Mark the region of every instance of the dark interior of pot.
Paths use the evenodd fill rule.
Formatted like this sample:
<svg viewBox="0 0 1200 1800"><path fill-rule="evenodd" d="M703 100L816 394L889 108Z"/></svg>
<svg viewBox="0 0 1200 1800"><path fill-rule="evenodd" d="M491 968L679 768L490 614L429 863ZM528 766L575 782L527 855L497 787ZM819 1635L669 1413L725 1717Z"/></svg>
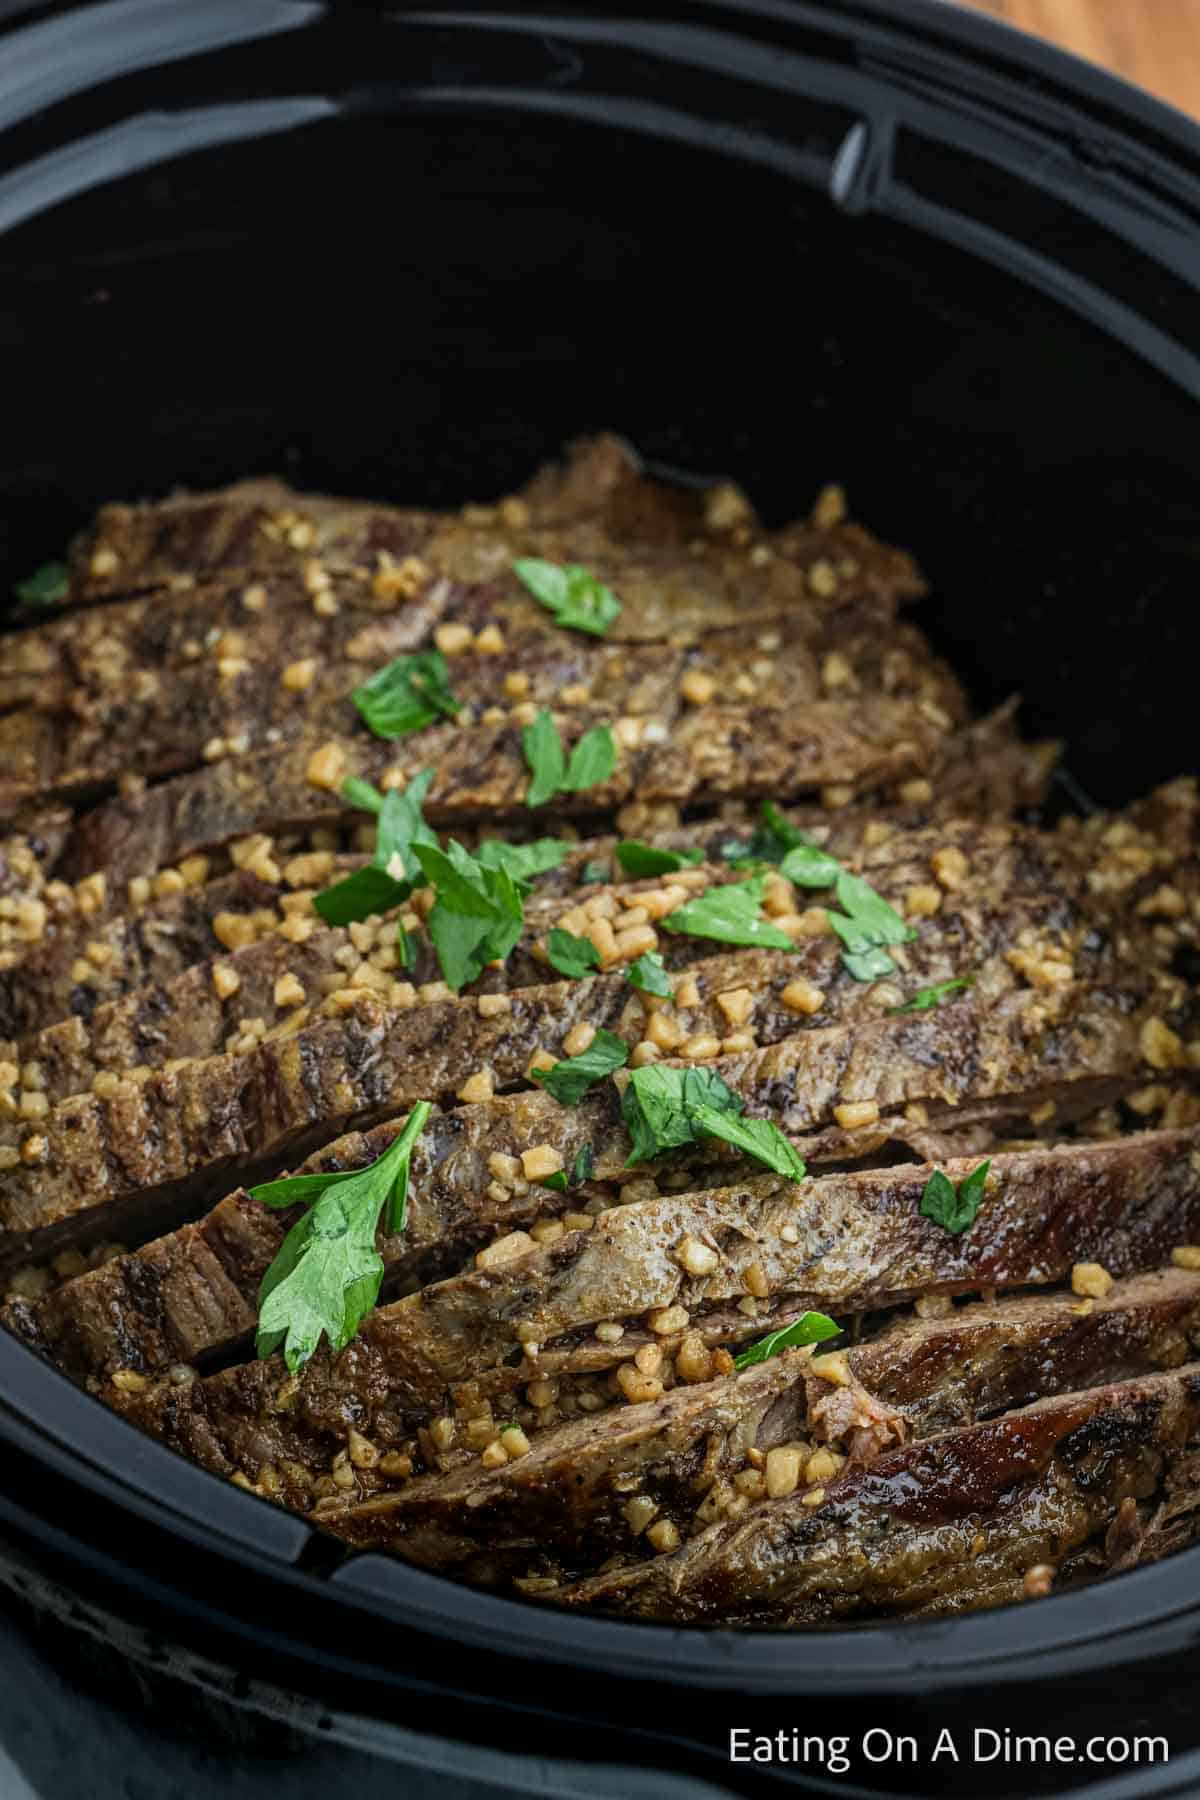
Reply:
<svg viewBox="0 0 1200 1800"><path fill-rule="evenodd" d="M1156 268L1121 228L1092 220L918 122L891 141L856 92L845 48L799 7L793 74L749 26L736 70L699 42L677 67L651 44L625 49L633 18L606 34L497 31L486 47L435 24L398 34L354 15L125 75L8 124L0 212L0 589L53 555L99 503L275 471L298 487L444 506L509 491L574 436L614 429L662 473L740 481L772 522L805 510L824 481L844 483L856 516L885 538L912 547L932 580L918 620L962 674L980 709L1020 692L1026 734L1065 738L1073 800L1121 801L1195 766L1200 457L1191 353L1175 329L1189 297L1169 258Z"/></svg>

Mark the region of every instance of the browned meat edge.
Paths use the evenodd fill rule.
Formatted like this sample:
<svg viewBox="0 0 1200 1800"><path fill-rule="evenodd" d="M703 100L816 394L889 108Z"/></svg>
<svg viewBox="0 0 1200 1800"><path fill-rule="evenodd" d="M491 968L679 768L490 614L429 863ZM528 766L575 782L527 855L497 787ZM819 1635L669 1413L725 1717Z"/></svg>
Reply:
<svg viewBox="0 0 1200 1800"><path fill-rule="evenodd" d="M1043 1401L995 1420L887 1451L866 1468L847 1468L824 1487L820 1502L807 1504L803 1493L756 1508L745 1519L714 1526L672 1555L559 1589L550 1596L562 1603L678 1620L800 1626L879 1614L949 1613L1018 1599L1025 1571L1038 1564L1067 1565L1103 1541L1124 1501L1134 1500L1142 1520L1152 1519L1155 1501L1169 1498L1173 1478L1189 1465L1188 1451L1200 1423L1200 1365Z"/></svg>
<svg viewBox="0 0 1200 1800"><path fill-rule="evenodd" d="M219 1472L257 1476L264 1464L297 1463L311 1474L324 1473L352 1423L385 1450L452 1401L472 1410L536 1380L614 1369L650 1340L673 1353L685 1328L712 1345L751 1339L812 1307L840 1316L901 1304L923 1294L1054 1283L1077 1261L1094 1259L1119 1276L1153 1268L1200 1229L1200 1173L1191 1160L1200 1136L1195 1130L995 1158L980 1216L968 1232L954 1238L918 1212L929 1166L832 1175L796 1186L768 1177L716 1192L664 1196L610 1210L588 1231L575 1231L511 1261L463 1273L368 1315L358 1337L336 1357L321 1349L298 1378L285 1380L280 1357L242 1365L178 1389L167 1383L137 1393L110 1387L107 1395L140 1424ZM688 1275L678 1259L690 1239L713 1247L719 1262L711 1275ZM671 1338L654 1338L644 1325L647 1314L681 1305L689 1319ZM616 1345L595 1337L595 1325L617 1322L626 1328ZM756 1284L769 1294L751 1314L741 1303ZM958 1182L975 1165L959 1162L946 1171Z"/></svg>
<svg viewBox="0 0 1200 1800"><path fill-rule="evenodd" d="M583 1416L534 1435L530 1451L496 1471L472 1464L416 1478L377 1493L336 1493L320 1501L315 1521L358 1547L394 1551L428 1568L460 1568L474 1580L533 1573L571 1576L638 1548L626 1509L633 1497L653 1503L655 1519L669 1519L685 1537L731 1502L738 1506L733 1476L754 1472L746 1454L814 1437L811 1395L830 1386L809 1376L805 1353L789 1352L727 1380L675 1387L660 1399ZM1037 1296L963 1308L949 1318L907 1321L847 1354L852 1376L908 1420L917 1437L1053 1394L1142 1374L1187 1361L1200 1323L1200 1274L1173 1268L1121 1283L1086 1311L1072 1295ZM360 1449L360 1486L384 1479ZM853 1388L839 1390L852 1401L846 1416L855 1417Z"/></svg>

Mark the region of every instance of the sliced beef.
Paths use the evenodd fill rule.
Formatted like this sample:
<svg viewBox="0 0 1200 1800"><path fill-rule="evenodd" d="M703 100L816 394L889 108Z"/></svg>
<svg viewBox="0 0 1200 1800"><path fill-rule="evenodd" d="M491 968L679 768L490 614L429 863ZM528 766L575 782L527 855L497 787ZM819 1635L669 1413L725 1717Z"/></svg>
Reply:
<svg viewBox="0 0 1200 1800"><path fill-rule="evenodd" d="M733 1509L765 1497L761 1458L773 1448L795 1443L804 1450L800 1467L829 1439L853 1451L864 1382L906 1421L912 1436L924 1436L1056 1393L1132 1377L1188 1361L1200 1326L1200 1273L1171 1269L1121 1283L1088 1310L1072 1295L1034 1296L965 1308L948 1318L909 1321L846 1354L853 1380L839 1387L808 1373L808 1353L791 1351L730 1378L675 1387L658 1400L615 1407L536 1432L529 1451L497 1471L471 1464L391 1484L368 1457L351 1493L336 1492L319 1501L315 1521L357 1547L395 1551L427 1568L464 1569L475 1580L530 1573L548 1561L558 1576L576 1577L611 1556L628 1557L649 1519L670 1520L684 1537ZM831 1405L849 1421L842 1431L828 1429ZM860 1462L890 1447L876 1440ZM895 1437L893 1410L881 1436Z"/></svg>
<svg viewBox="0 0 1200 1800"><path fill-rule="evenodd" d="M64 859L64 871L74 879L101 868L120 882L250 834L337 824L352 811L339 793L344 776L353 773L377 782L394 769L409 778L428 766L437 772L424 809L431 823L452 827L460 820L523 818L529 775L516 723L435 726L399 742L377 739L364 730L344 738L318 733L285 745L166 781L137 796L107 801L81 819ZM556 808L587 813L619 806L636 793L642 803L691 801L730 793L790 799L832 784L874 790L935 770L948 733L911 702L869 695L860 702L818 701L800 717L783 708L695 707L665 744L621 751L612 777L576 796L558 795ZM612 720L603 709L582 705L561 716L563 741L570 747L592 726Z"/></svg>
<svg viewBox="0 0 1200 1800"><path fill-rule="evenodd" d="M122 1080L112 1095L80 1095L36 1116L0 1128L10 1166L0 1173L1 1256L21 1261L34 1243L53 1244L138 1229L153 1218L160 1229L183 1215L192 1197L236 1170L243 1180L303 1154L353 1121L368 1122L421 1099L443 1100L458 1091L465 1070L489 1067L496 1087L522 1081L534 1053L582 1022L626 1035L641 1003L622 976L606 976L515 991L501 1010L477 1001L450 1000L413 1008L388 1008L356 990L331 1002L332 1014L248 1050ZM882 1117L911 1104L959 1105L959 1122L969 1122L969 1106L1003 1101L1009 1114L1043 1103L1069 1106L1077 1083L1089 1109L1101 1104L1094 1084L1133 1087L1144 1070L1148 971L1127 970L1123 985L1073 985L1056 999L1027 988L989 1000L980 984L952 1004L908 1016L802 1031L776 1045L723 1056L714 1065L754 1112L772 1116L793 1135L833 1125L836 1108L867 1097ZM854 1122L880 1129L874 1115Z"/></svg>
<svg viewBox="0 0 1200 1800"><path fill-rule="evenodd" d="M1101 1549L1124 1501L1133 1500L1140 1516L1151 1517L1182 1469L1191 1465L1200 1418L1200 1365L1040 1401L1025 1409L886 1452L867 1468L848 1467L822 1486L756 1507L745 1518L713 1526L674 1553L548 1591L561 1604L667 1619L797 1627L873 1615L947 1614L1022 1598L1025 1572L1040 1564L1070 1570Z"/></svg>
<svg viewBox="0 0 1200 1800"><path fill-rule="evenodd" d="M137 908L123 901L119 911L101 906L85 912L75 903L69 911L45 913L41 934L8 969L0 966L0 1037L20 1042L32 1054L31 1038L58 1019L90 1019L99 1007L144 986L161 988L198 963L209 960L222 947L216 931L228 918L252 919L274 905L278 890L243 867L205 884L166 893Z"/></svg>
<svg viewBox="0 0 1200 1800"><path fill-rule="evenodd" d="M832 1176L795 1185L767 1177L713 1193L663 1196L608 1211L590 1231L570 1231L550 1244L451 1278L372 1313L349 1348L334 1357L322 1348L287 1390L286 1414L276 1404L285 1370L279 1357L236 1367L179 1390L167 1383L139 1392L109 1391L134 1420L220 1472L240 1470L254 1480L264 1463L292 1463L321 1474L344 1440L348 1422L386 1448L452 1402L467 1419L483 1400L499 1405L528 1382L616 1368L649 1341L673 1353L685 1329L711 1347L751 1339L813 1307L841 1317L902 1303L922 1294L1053 1283L1077 1261L1096 1261L1122 1276L1152 1268L1200 1229L1200 1173L1191 1160L1199 1138L1194 1132L1149 1134L1140 1139L995 1158L979 1217L969 1231L954 1237L919 1212L928 1166ZM682 1306L688 1320L665 1338L647 1330L646 1316ZM691 1275L692 1247L708 1249L716 1269ZM625 1328L615 1344L594 1328L613 1323ZM766 1292L752 1313L741 1303L757 1288ZM946 1172L957 1183L974 1165L952 1164Z"/></svg>
<svg viewBox="0 0 1200 1800"><path fill-rule="evenodd" d="M409 912L410 968L396 964L396 913L385 914L349 929L324 927L311 913L306 890L278 894L287 879L334 881L355 859L336 859L330 852L254 864L281 875L277 890L280 912L254 909L261 936L241 948L221 949L170 977L100 1003L97 983L90 1017L77 1014L29 1037L20 1046L20 1061L36 1065L41 1092L53 1103L92 1089L95 1079L248 1047L243 1019L259 1032L301 1028L328 993L366 985L398 1007L445 994L438 961L423 925ZM640 1000L628 1009L621 1028L640 1038L654 1014L655 1043L667 1047L714 1037L728 1048L775 1042L804 1027L876 1017L891 992L857 981L846 971L838 939L780 877L768 899L798 933L814 929L822 934L797 938L795 951L733 951L716 957L714 942L648 926L707 886L744 879L744 872L726 862L683 870L679 875L533 896L526 905L526 934L499 969L487 969L466 993L509 992L540 985L551 975L545 940L555 924L585 936L597 917L610 921L611 936L601 939L603 965L616 973L648 947L658 948L669 969L692 972L669 1005ZM940 909L904 954L903 984L894 984L894 997L980 970L989 959L1009 951L1019 955L1026 937L1051 928L1061 936L1087 900L1086 867L1057 854L1053 841L969 823L892 836L865 846L861 830L845 829L825 834L849 865L902 908L912 892L932 894ZM931 862L953 850L964 859L958 887L945 893L929 886ZM1007 965L979 977L988 994L1014 980ZM112 980L122 973L116 943L95 972ZM228 935L228 921L218 908L212 922Z"/></svg>

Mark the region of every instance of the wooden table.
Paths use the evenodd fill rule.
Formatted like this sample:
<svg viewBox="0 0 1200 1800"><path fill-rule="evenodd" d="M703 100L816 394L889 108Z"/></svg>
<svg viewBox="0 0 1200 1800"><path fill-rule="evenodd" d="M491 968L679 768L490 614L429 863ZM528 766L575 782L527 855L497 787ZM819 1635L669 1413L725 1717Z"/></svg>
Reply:
<svg viewBox="0 0 1200 1800"><path fill-rule="evenodd" d="M1054 41L1075 54L1105 66L1200 119L1200 0L961 0L1015 26Z"/></svg>

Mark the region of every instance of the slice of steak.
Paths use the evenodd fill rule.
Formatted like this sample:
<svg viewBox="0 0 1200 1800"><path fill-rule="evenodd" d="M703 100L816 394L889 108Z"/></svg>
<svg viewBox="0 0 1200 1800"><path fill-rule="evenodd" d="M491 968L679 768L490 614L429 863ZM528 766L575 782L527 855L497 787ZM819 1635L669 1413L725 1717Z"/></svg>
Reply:
<svg viewBox="0 0 1200 1800"><path fill-rule="evenodd" d="M413 630L414 613L407 608L360 629L351 624L333 643L303 657L308 634L302 626L291 643L284 620L265 645L239 629L216 632L209 655L173 670L151 666L119 670L107 663L108 681L72 689L64 698L0 715L0 808L7 809L34 797L95 797L128 771L153 781L291 738L323 733L345 739L359 728L351 692L374 671L423 641ZM498 640L493 619L482 649L469 644L449 660L453 691L462 708L456 724L491 711L506 719L512 709L512 681L519 676L526 706L554 705L563 691L587 691L594 706L626 721L647 714L668 726L682 704L679 689L686 653L667 645L620 645L546 625ZM866 693L911 699L946 723L961 722L966 710L960 688L947 670L932 659L914 627L900 626L890 639L878 630L845 640L833 686L840 698ZM780 630L768 658L741 634L714 634L702 639L687 658L720 693L754 695L759 706L809 705L828 697L820 656L792 630Z"/></svg>
<svg viewBox="0 0 1200 1800"><path fill-rule="evenodd" d="M179 678L206 671L215 690L223 658L248 658L257 665L279 669L298 657L314 657L323 665L340 660L356 661L359 644L366 659L381 661L418 647L427 639L455 591L454 584L426 569L419 577L410 567L403 578L375 586L343 577L333 580L321 612L314 607L315 594L304 580L286 571L269 571L251 581L239 578L200 582L181 576L175 586L140 598L67 612L0 638L0 712L25 708L74 711L81 719L114 707L149 674Z"/></svg>
<svg viewBox="0 0 1200 1800"><path fill-rule="evenodd" d="M341 796L342 781L352 773L376 782L393 770L410 779L427 766L437 771L424 811L433 824L453 827L459 820L528 818L524 800L530 778L516 723L436 726L396 743L366 733L340 737L319 734L168 780L134 797L110 799L80 820L62 864L72 880L102 868L112 881L124 881L255 832L311 828L346 821L352 810ZM800 719L784 708L696 707L668 743L621 750L612 776L581 794L556 796L559 811L603 812L636 795L643 802L682 803L719 794L790 798L834 784L871 791L934 770L949 734L911 702L869 695L860 702L817 701ZM558 719L569 748L590 728L610 721L601 708L575 707Z"/></svg>
<svg viewBox="0 0 1200 1800"><path fill-rule="evenodd" d="M47 1110L23 1098L17 1123L1 1124L0 1259L10 1264L64 1241L158 1231L184 1217L193 1197L231 1174L248 1181L314 1148L353 1122L370 1123L420 1099L445 1100L458 1091L466 1072L489 1068L495 1088L523 1081L534 1054L547 1042L562 1042L577 1023L627 1033L641 1002L622 976L609 975L518 990L499 1008L489 996L406 1008L385 1007L360 989L330 998L329 1012L292 1033L262 1040L249 1050L123 1079L111 1095L79 1095ZM721 1057L713 1065L749 1105L796 1135L833 1125L836 1109L860 1100L875 1109L852 1122L865 1126L913 1102L948 1106L1005 1100L1009 1114L1046 1102L1066 1102L1076 1084L1085 1084L1087 1104L1098 1107L1092 1084L1135 1087L1142 1073L1155 990L1152 972L1137 966L1118 983L1075 984L1052 995L1026 988L991 998L980 984L951 1005L914 1015L801 1031L776 1045Z"/></svg>
<svg viewBox="0 0 1200 1800"><path fill-rule="evenodd" d="M260 1035L284 1024L297 1030L330 993L367 985L398 1007L447 995L434 949L420 919L406 908L410 966L401 970L396 962L396 911L346 929L325 927L312 913L305 890L280 896L278 913L256 909L257 940L197 962L165 982L150 983L23 1039L18 1060L36 1065L40 1090L51 1103L92 1089L95 1079L248 1047L246 1019ZM649 925L713 883L742 881L745 871L720 863L689 868L672 877L587 886L570 894L534 894L526 904L526 932L500 968L486 970L465 993L499 993L544 984L550 972L545 941L555 925L585 936L598 918L608 922L597 942L603 968L618 972L650 947L660 951L669 969L682 971L672 1002L640 998L620 1024L637 1039L650 1029L657 1049L713 1038L728 1050L777 1041L804 1027L876 1017L891 993L851 977L822 911L795 912L807 900L776 876L768 903L791 927L823 935L797 938L796 951L742 951L714 957L714 943ZM893 998L973 972L1051 926L1061 934L1087 899L1087 862L1074 863L1049 839L967 822L869 843L862 828L825 832L828 843L900 908L914 891L940 906L904 954L905 972ZM330 852L279 862L259 856L254 863L288 880L335 880L340 864ZM958 887L944 894L928 885L931 861L954 851L963 859ZM1006 966L978 976L989 994L1014 980ZM229 921L217 910L213 925L228 937ZM101 970L116 976L116 945Z"/></svg>
<svg viewBox="0 0 1200 1800"><path fill-rule="evenodd" d="M659 1190L655 1172L643 1165L632 1182L625 1164L628 1147L613 1089L605 1089L569 1110L538 1090L456 1109L426 1129L413 1152L413 1189L405 1234L378 1236L389 1291L402 1281L448 1275L489 1241L519 1231L542 1231L564 1211L604 1208L651 1197ZM201 1219L106 1262L51 1291L32 1308L17 1300L9 1309L8 1323L80 1382L106 1378L120 1368L151 1376L180 1361L208 1363L244 1348L256 1322L258 1287L294 1219L291 1214L269 1211L239 1188ZM900 1149L907 1143L924 1159L923 1143L936 1137L940 1162L968 1154L975 1160L996 1147L996 1127L985 1121L942 1133L916 1128L898 1116L887 1122L882 1135ZM595 1152L595 1178L562 1196L516 1174L522 1149L549 1145L569 1167L586 1143ZM365 1132L350 1132L307 1158L299 1173L359 1168L381 1155L401 1125L395 1119ZM720 1186L738 1173L736 1155L724 1159L707 1147L675 1158L659 1173L669 1191ZM876 1148L879 1134L863 1137L836 1127L799 1141L809 1168L848 1163ZM214 1274L214 1250L222 1271Z"/></svg>
<svg viewBox="0 0 1200 1800"><path fill-rule="evenodd" d="M671 1521L682 1537L765 1496L762 1459L773 1447L803 1445L802 1466L829 1437L829 1402L841 1407L852 1440L861 1403L860 1381L922 1436L1055 1393L1126 1379L1188 1361L1200 1327L1200 1273L1173 1268L1120 1283L1087 1313L1073 1295L1036 1296L965 1308L946 1319L909 1321L846 1353L853 1380L838 1389L808 1373L808 1353L791 1351L727 1379L676 1386L658 1400L614 1407L535 1432L530 1451L497 1471L471 1463L395 1484L368 1457L356 1473L356 1489L319 1499L314 1521L357 1547L394 1551L428 1568L461 1570L474 1580L526 1574L546 1559L559 1579L576 1579L614 1555L627 1557L650 1519ZM856 1460L872 1460L896 1429L886 1416Z"/></svg>
<svg viewBox="0 0 1200 1800"><path fill-rule="evenodd" d="M957 1238L919 1212L929 1167L908 1167L826 1177L796 1185L765 1177L717 1192L663 1196L610 1210L594 1226L435 1284L368 1315L356 1340L334 1357L323 1348L287 1387L286 1415L276 1405L285 1370L279 1356L226 1370L179 1390L168 1383L130 1393L119 1381L105 1396L141 1425L220 1472L242 1471L254 1480L267 1462L297 1464L313 1476L323 1473L345 1439L347 1423L388 1450L436 1414L458 1410L460 1428L487 1403L500 1407L529 1382L617 1368L650 1342L673 1358L686 1330L710 1347L752 1339L812 1307L840 1316L897 1305L923 1294L1061 1281L1076 1261L1099 1261L1116 1274L1132 1274L1161 1264L1175 1244L1200 1230L1200 1172L1192 1160L1200 1134L1194 1131L995 1158L979 1217ZM951 1164L946 1173L960 1183L974 1164ZM744 1300L757 1289L765 1294L751 1313ZM623 1326L616 1343L596 1326Z"/></svg>
<svg viewBox="0 0 1200 1800"><path fill-rule="evenodd" d="M195 964L211 959L222 946L217 930L230 931L228 920L257 921L268 907L274 922L277 889L242 867L203 885L175 888L137 908L81 910L73 894L71 911L48 911L40 939L7 969L0 965L0 1038L23 1042L32 1054L30 1039L58 1019L90 1019L100 1006L136 989L166 985Z"/></svg>
<svg viewBox="0 0 1200 1800"><path fill-rule="evenodd" d="M1190 1364L1178 1370L1048 1399L1000 1418L886 1451L867 1468L848 1467L822 1486L756 1507L745 1517L710 1528L675 1553L548 1591L561 1604L666 1619L796 1627L870 1616L953 1613L1021 1598L1025 1572L1036 1565L1064 1565L1104 1540L1126 1499L1148 1515L1192 1452L1200 1422L1200 1365Z"/></svg>

